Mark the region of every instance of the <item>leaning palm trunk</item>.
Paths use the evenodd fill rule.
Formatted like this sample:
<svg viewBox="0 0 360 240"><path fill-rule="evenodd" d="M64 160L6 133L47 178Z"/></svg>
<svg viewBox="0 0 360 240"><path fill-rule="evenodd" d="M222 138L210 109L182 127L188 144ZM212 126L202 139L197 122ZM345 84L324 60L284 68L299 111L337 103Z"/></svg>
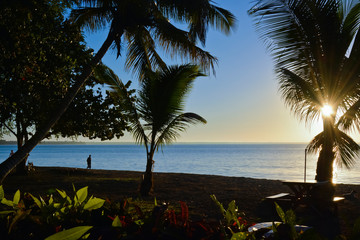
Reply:
<svg viewBox="0 0 360 240"><path fill-rule="evenodd" d="M107 37L100 49L89 64L85 66L83 71L73 86L69 90L61 102L50 117L49 121L37 130L33 137L19 149L16 153L0 164L0 185L6 177L19 163L23 161L36 146L39 143L45 138L48 132L55 124L59 120L62 115L67 109L78 92L89 77L92 73L93 68L99 63L111 45L114 39L114 35L111 31Z"/></svg>

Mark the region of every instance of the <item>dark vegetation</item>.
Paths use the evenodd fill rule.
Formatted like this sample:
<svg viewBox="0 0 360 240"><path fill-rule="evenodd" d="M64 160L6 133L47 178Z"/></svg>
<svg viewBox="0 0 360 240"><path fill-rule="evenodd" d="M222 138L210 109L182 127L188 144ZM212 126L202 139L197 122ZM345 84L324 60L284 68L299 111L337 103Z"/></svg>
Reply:
<svg viewBox="0 0 360 240"><path fill-rule="evenodd" d="M62 230L77 226L94 226L90 233L104 234L112 232L109 239L116 239L120 236L125 239L124 232L129 239L141 239L141 237L152 236L156 239L173 239L177 236L181 239L191 239L190 234L204 234L200 236L213 236L205 239L227 239L232 234L228 230L225 236L221 226L226 228L227 223L218 206L210 197L213 193L219 202L223 203L225 209L234 200L238 209L236 217L245 222L246 228L253 223L265 221L281 220L277 215L273 207L264 206L263 199L267 196L289 189L279 181L232 177L169 173L154 173L155 188L152 196L141 198L138 192L139 180L142 174L141 172L94 170L63 168L47 168L37 167L35 171L26 177L14 175L7 178L3 185L6 199L12 200L15 193L20 187L21 195L27 192L38 198L42 196L47 204L51 194L54 198L54 202L59 203L62 199L56 189L65 190L72 200L74 196L73 183L77 190L88 186L88 196L93 196L106 200L103 209L107 215L101 216L96 210L82 214L76 211L67 217L80 218L75 224L72 220L68 222L63 219L53 223L54 225L45 224L48 233L55 233L56 227ZM339 221L341 233L350 239L355 221L359 216L360 208L360 200L356 198L339 204ZM147 227L154 226L153 211L158 208L160 222L154 235L150 234L146 228L134 223L140 218ZM336 188L336 195L348 194L352 189L360 193L360 186L339 184ZM31 216L39 217L42 213L31 197L26 198L26 209L32 208ZM129 223L128 228L111 228L116 215L120 220ZM296 224L306 224L303 212L297 212ZM22 225L30 222L21 219L14 229L21 230ZM125 200L131 207L125 211L123 208ZM234 215L230 215L232 220L230 225L237 224L234 219ZM2 205L2 209L10 210L6 205ZM101 222L91 220L96 216ZM235 225L234 232L241 231ZM195 239L202 239L197 235L193 235ZM326 223L325 219L317 221ZM166 235L175 232L177 235ZM141 210L142 214L137 210L138 206ZM155 208L155 201L159 207ZM282 206L286 212L286 207Z"/></svg>

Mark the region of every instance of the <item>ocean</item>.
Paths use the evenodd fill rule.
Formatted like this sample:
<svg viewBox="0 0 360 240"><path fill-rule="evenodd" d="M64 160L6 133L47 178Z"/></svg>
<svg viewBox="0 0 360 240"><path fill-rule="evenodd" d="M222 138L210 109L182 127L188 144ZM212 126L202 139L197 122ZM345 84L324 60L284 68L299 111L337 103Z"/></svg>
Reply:
<svg viewBox="0 0 360 240"><path fill-rule="evenodd" d="M163 172L186 173L243 177L266 179L296 181L304 181L305 144L207 144L183 144L177 143L160 149L154 156L155 163L154 172ZM144 171L146 164L146 158L145 147L133 144L105 144L47 145L43 144L37 146L30 154L28 161L33 162L35 166L52 166L65 167L86 168L86 159L90 153L92 156L92 169ZM337 169L335 174L334 181L338 183L355 184L360 184L360 168L358 163L352 170L342 169ZM306 180L314 180L317 156L311 156L307 155ZM11 149L16 150L16 145L0 145L0 161L5 160L9 155Z"/></svg>

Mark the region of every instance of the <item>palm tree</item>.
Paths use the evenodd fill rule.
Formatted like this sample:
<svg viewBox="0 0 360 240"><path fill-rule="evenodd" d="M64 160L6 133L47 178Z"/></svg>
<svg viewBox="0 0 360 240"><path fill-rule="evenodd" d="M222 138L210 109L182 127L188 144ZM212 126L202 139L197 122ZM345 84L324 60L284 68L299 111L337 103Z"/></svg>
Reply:
<svg viewBox="0 0 360 240"><path fill-rule="evenodd" d="M209 25L225 33L229 33L234 25L235 17L228 11L217 6L210 0L184 0L180 1L174 0L82 0L77 9L73 10L71 14L73 21L94 31L109 26L109 31L106 39L90 63L86 66L74 85L70 88L63 100L50 116L48 122L42 126L26 144L13 155L0 164L0 183L17 164L30 153L33 148L45 137L47 133L66 110L81 87L92 73L93 68L99 63L112 44L117 51L118 56L120 56L123 44L127 44L127 55L126 66L141 74L147 68L165 67L165 64L157 52L156 47L162 47L168 55L174 56L178 55L196 62L205 68L212 68L216 62L216 58L196 45L198 41L205 44L207 30ZM171 24L170 20L179 23L184 23L188 25L188 31L182 30Z"/></svg>
<svg viewBox="0 0 360 240"><path fill-rule="evenodd" d="M334 160L341 166L351 167L359 153L360 147L348 134L355 129L360 129L360 36L358 31L360 22L360 4L350 1L324 0L261 0L248 12L255 18L256 24L272 53L276 63L275 68L277 72L280 85L280 90L285 102L299 119L309 123L321 119L323 123L323 131L313 138L307 147L310 153L319 153L315 180L320 181L332 181Z"/></svg>
<svg viewBox="0 0 360 240"><path fill-rule="evenodd" d="M159 148L176 141L177 137L191 124L202 123L206 123L206 120L197 114L189 112L183 113L185 99L189 92L195 79L200 76L205 76L200 71L198 66L189 64L185 65L167 67L161 70L154 72L150 70L146 71L141 80L140 90L138 94L136 104L132 100L129 95L127 103L124 108L128 110L132 118L131 132L136 142L145 146L147 158L146 170L140 185L140 192L142 196L147 196L152 189L153 185L152 175L154 162L153 159L155 153ZM116 75L109 70L110 81L108 81L111 85L115 95L120 98L127 96L126 88Z"/></svg>

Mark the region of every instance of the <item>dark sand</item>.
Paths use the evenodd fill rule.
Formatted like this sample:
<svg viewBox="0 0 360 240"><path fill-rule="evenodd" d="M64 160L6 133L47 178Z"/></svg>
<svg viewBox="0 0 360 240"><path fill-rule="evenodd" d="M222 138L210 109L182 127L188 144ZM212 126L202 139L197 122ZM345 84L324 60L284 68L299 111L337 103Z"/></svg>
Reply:
<svg viewBox="0 0 360 240"><path fill-rule="evenodd" d="M153 196L146 198L145 200L153 201L155 196L158 202L167 202L174 206L178 205L178 201L184 201L188 204L191 218L198 220L199 218L216 219L220 217L218 208L210 198L210 194L215 194L219 201L226 206L230 201L235 200L240 209L251 221L256 222L266 220L266 212L262 202L265 197L283 192L290 192L289 188L280 181L275 180L257 179L238 177L230 177L206 175L171 173L154 173L154 189ZM36 167L36 170L28 176L9 176L3 184L6 194L14 193L18 188L23 192L29 192L33 194L43 194L49 189L59 188L65 190L72 191L72 182L77 189L85 186L89 186L89 193L97 197L109 198L114 201L130 197L135 198L139 197L137 190L140 179L142 173L138 172L124 171L92 170L68 168L48 167ZM338 205L339 215L342 227L348 232L349 228L360 215L360 200L355 199L353 200L346 200ZM354 190L360 193L360 185L352 185L338 184L336 187L336 195L339 196Z"/></svg>

